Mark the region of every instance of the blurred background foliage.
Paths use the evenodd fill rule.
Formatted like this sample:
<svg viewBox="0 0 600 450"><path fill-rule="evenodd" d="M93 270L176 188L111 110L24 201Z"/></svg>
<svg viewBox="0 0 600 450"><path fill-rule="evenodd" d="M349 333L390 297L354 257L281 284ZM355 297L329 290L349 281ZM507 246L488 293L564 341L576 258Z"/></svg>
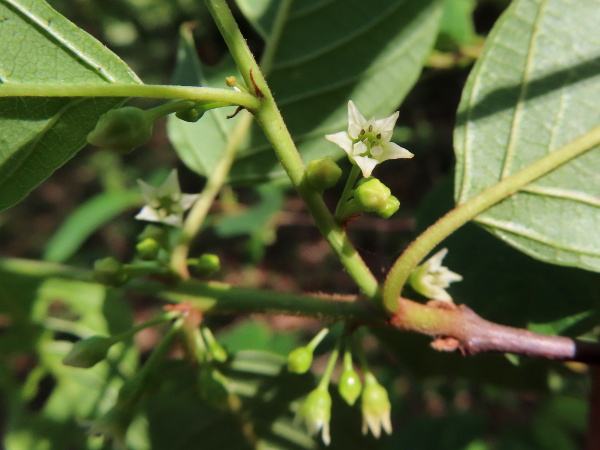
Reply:
<svg viewBox="0 0 600 450"><path fill-rule="evenodd" d="M360 414L334 394L331 449L393 448L433 450L536 449L569 450L583 447L586 423L588 380L586 366L492 355L472 357L438 353L428 348L428 338L376 328L365 339L376 374L391 394L394 434L378 440L360 435ZM162 305L147 297L123 298L97 285L59 279L42 280L31 274L5 276L0 270L0 346L1 424L7 449L60 449L103 448L99 438L87 437L81 417L91 418L114 403L117 389L154 346L162 333L160 327L140 332L134 341L115 348L108 361L88 370L63 367L59 362L76 336L118 332L159 312ZM152 393L143 400L127 438L133 449L251 448L256 439L266 448L321 448L293 419L295 406L316 383L312 376L289 375L284 369L285 354L318 331L320 323L309 319L261 316L247 317L212 317L212 327L233 358L219 368L230 380L231 394L241 401L238 409L219 406L198 394L196 371L173 355L161 369ZM451 207L452 134L461 88L488 32L509 0L446 0L437 43L417 84L402 105L394 140L415 153L414 164L381 166L378 176L403 203L393 221L368 216L349 225L349 231L370 267L381 277L414 235ZM178 167L184 192L200 192L204 181L181 164L169 143L163 122L145 147L124 157L92 148L81 153L18 205L0 215L2 257L38 258L86 267L107 254L125 260L133 255L136 235L144 226L131 219L142 202L134 180L140 177L155 185L162 182L172 167ZM355 288L336 261L297 198L284 187L224 188L193 251L217 253L224 268L217 278L233 284L294 292L354 293ZM469 305L485 318L509 325L537 327L539 331L578 335L598 320L587 311L597 304L598 276L536 262L497 241L475 226L467 226L449 240L448 265L455 271L472 275L452 291L456 299L469 299ZM216 66L227 51L202 1L194 0L50 0L52 6L124 59L146 83L169 83L173 76L180 24L193 20L197 55L208 66ZM263 41L239 10L234 11L255 55L261 55ZM514 267L515 277L495 281L491 268L498 263ZM313 366L321 372L334 339L326 339ZM528 290L547 288L547 304L540 304ZM574 298L566 313L556 298ZM589 295L574 294L573 276ZM332 205L340 192L334 190L326 194ZM146 106L153 102L136 100L135 104Z"/></svg>

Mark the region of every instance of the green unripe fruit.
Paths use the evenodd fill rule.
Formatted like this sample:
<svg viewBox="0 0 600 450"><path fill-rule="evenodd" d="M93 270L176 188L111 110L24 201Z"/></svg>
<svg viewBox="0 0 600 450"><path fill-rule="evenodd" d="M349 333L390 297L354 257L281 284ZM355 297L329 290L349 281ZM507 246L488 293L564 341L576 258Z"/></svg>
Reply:
<svg viewBox="0 0 600 450"><path fill-rule="evenodd" d="M338 389L341 396L350 406L354 405L354 404L360 395L362 388L362 384L360 378L357 373L352 367L347 367L349 368L345 368L339 380Z"/></svg>
<svg viewBox="0 0 600 450"><path fill-rule="evenodd" d="M220 270L220 260L218 256L214 254L203 253L195 262L194 265L195 270L199 275L204 276L209 276L216 273Z"/></svg>
<svg viewBox="0 0 600 450"><path fill-rule="evenodd" d="M96 261L94 265L93 277L96 282L106 285L113 286L119 286L123 284L127 281L128 277L122 270L122 264L113 257L108 257Z"/></svg>
<svg viewBox="0 0 600 450"><path fill-rule="evenodd" d="M111 110L101 116L94 130L88 134L87 139L90 144L100 147L117 151L121 153L128 153L137 147L145 143L151 138L154 121L152 116L142 109L134 107L124 107Z"/></svg>
<svg viewBox="0 0 600 450"><path fill-rule="evenodd" d="M69 353L62 360L63 364L70 366L84 368L89 368L106 358L108 351L113 344L111 338L103 336L94 336L81 340L75 343Z"/></svg>
<svg viewBox="0 0 600 450"><path fill-rule="evenodd" d="M394 196L391 194L386 202L386 205L384 209L377 211L378 215L386 219L390 217L397 212L400 206L400 201Z"/></svg>
<svg viewBox="0 0 600 450"><path fill-rule="evenodd" d="M335 163L331 157L326 157L316 160L310 161L307 168L307 178L310 184L315 188L320 191L333 187L339 180L342 174L342 169Z"/></svg>
<svg viewBox="0 0 600 450"><path fill-rule="evenodd" d="M386 204L391 194L391 190L376 178L372 178L361 184L355 190L354 198L357 203L364 211L373 212L378 212L386 208Z"/></svg>
<svg viewBox="0 0 600 450"><path fill-rule="evenodd" d="M296 349L289 353L287 360L287 365L288 371L293 373L302 374L306 373L309 369L312 363L313 358L313 354L312 350L305 346L306 347L300 347Z"/></svg>
<svg viewBox="0 0 600 450"><path fill-rule="evenodd" d="M146 238L139 242L136 246L136 253L139 258L145 261L152 261L156 259L161 248L159 244L155 239L151 238Z"/></svg>

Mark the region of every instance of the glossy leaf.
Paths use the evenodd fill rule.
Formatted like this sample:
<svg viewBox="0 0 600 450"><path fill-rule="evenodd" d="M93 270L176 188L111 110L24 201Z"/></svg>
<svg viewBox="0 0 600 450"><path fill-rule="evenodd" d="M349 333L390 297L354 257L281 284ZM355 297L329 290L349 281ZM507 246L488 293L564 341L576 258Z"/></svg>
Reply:
<svg viewBox="0 0 600 450"><path fill-rule="evenodd" d="M338 159L344 154L340 149L324 140L323 135L347 129L347 101L352 98L364 116L384 116L396 109L418 77L423 63L435 39L441 11L440 3L433 0L415 2L382 0L370 2L339 0L330 1L314 0L293 3L288 13L280 16L283 31L278 42L271 40L274 21L285 1L252 2L239 0L238 5L263 38L276 47L274 59L267 73L267 79L287 125L305 162L330 155ZM170 134L177 151L191 169L203 175L209 174L236 120L227 120L223 117L230 112L216 110L208 113L196 124L170 124ZM233 183L255 183L281 177L285 174L258 126L253 124L238 153L229 181ZM223 86L225 76L237 74L233 63L226 58L217 69L208 71L201 67L189 38L184 38L181 45L177 82L218 86ZM184 141L183 133L184 129L188 135Z"/></svg>
<svg viewBox="0 0 600 450"><path fill-rule="evenodd" d="M0 86L10 84L27 84L37 88L46 83L77 84L106 82L141 83L129 67L103 45L68 21L41 0L0 0L0 40L2 44L0 55ZM57 98L8 97L0 99L0 211L18 202L35 187L78 152L86 143L86 136L104 112L121 104L124 99L108 98Z"/></svg>
<svg viewBox="0 0 600 450"><path fill-rule="evenodd" d="M597 3L592 1L572 2L564 0L518 0L513 3L498 22L487 40L483 55L470 75L459 109L455 139L457 162L455 196L457 203L463 203L486 188L534 163L549 153L560 148L598 125L600 114L600 62L598 54L600 39L597 32ZM548 262L600 271L600 235L597 230L600 219L600 153L596 147L541 178L477 217L476 221L505 242L534 257Z"/></svg>

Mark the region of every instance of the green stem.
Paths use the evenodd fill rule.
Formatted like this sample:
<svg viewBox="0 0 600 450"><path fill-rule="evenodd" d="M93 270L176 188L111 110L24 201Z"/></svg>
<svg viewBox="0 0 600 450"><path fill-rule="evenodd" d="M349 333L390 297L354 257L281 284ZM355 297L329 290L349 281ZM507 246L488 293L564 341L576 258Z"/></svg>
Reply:
<svg viewBox="0 0 600 450"><path fill-rule="evenodd" d="M320 231L325 237L350 275L369 299L379 303L381 298L378 283L350 241L342 228L338 225L325 204L320 193L307 182L305 176L305 167L274 100L263 75L260 71L225 1L221 0L207 0L207 4L247 84L259 97L260 107L252 111L293 184L309 210Z"/></svg>
<svg viewBox="0 0 600 450"><path fill-rule="evenodd" d="M200 101L228 102L233 105L239 105L251 110L259 106L259 101L253 95L229 89L201 87L131 84L114 84L110 83L78 85L10 83L5 83L0 86L0 97L115 97L135 97L181 99Z"/></svg>
<svg viewBox="0 0 600 450"><path fill-rule="evenodd" d="M330 356L324 373L318 385L317 389L323 389L327 390L329 385L334 368L339 356L340 349L341 345L342 337L341 335L337 340L336 345Z"/></svg>
<svg viewBox="0 0 600 450"><path fill-rule="evenodd" d="M358 359L365 377L373 375L371 371L363 348L361 343L358 338L356 333L352 336L354 345L355 353Z"/></svg>
<svg viewBox="0 0 600 450"><path fill-rule="evenodd" d="M195 203L187 217L182 228L178 242L173 251L171 259L171 268L183 278L185 279L189 278L189 272L187 266L187 262L190 244L202 226L210 208L221 189L232 165L239 146L246 135L251 124L252 116L246 113L239 120L238 124L230 135L221 157L217 165L209 177L207 183L198 199Z"/></svg>
<svg viewBox="0 0 600 450"><path fill-rule="evenodd" d="M352 168L345 185L344 189L336 207L335 212L335 216L339 222L342 218L341 213L343 208L346 204L351 195L352 191L354 188L357 179L360 173L359 167L353 164Z"/></svg>
<svg viewBox="0 0 600 450"><path fill-rule="evenodd" d="M424 258L444 239L467 222L502 200L512 195L525 186L578 156L600 144L600 125L559 149L554 151L536 162L481 192L464 203L459 205L436 222L417 238L403 253L396 261L388 274L384 287L384 305L389 312L396 312L398 308L398 299L404 285L411 273Z"/></svg>
<svg viewBox="0 0 600 450"><path fill-rule="evenodd" d="M306 345L307 349L308 347L313 353L316 348L329 332L330 331L328 328L324 328Z"/></svg>
<svg viewBox="0 0 600 450"><path fill-rule="evenodd" d="M178 101L173 101L162 104L150 109L146 110L146 113L155 121L167 115L191 108L195 106L197 102L192 100L176 100Z"/></svg>

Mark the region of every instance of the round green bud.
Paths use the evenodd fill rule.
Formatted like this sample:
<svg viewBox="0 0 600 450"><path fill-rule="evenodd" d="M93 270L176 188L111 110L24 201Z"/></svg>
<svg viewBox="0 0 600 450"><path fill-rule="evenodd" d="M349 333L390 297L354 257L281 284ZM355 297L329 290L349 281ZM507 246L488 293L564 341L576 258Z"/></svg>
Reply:
<svg viewBox="0 0 600 450"><path fill-rule="evenodd" d="M88 134L87 139L89 143L96 146L113 150L123 153L128 153L137 147L145 143L151 138L154 121L150 115L145 111L139 108L133 107L124 107L111 110L101 116L94 130Z"/></svg>
<svg viewBox="0 0 600 450"><path fill-rule="evenodd" d="M206 109L200 106L196 106L185 110L179 111L175 114L177 118L187 122L196 122L203 116L206 111Z"/></svg>
<svg viewBox="0 0 600 450"><path fill-rule="evenodd" d="M400 201L394 196L391 194L386 202L386 205L384 209L377 211L378 215L386 219L390 217L397 212L400 206Z"/></svg>
<svg viewBox="0 0 600 450"><path fill-rule="evenodd" d="M342 169L335 163L331 157L325 157L317 160L310 161L307 168L307 178L310 184L315 188L320 191L333 187L339 180L342 174Z"/></svg>
<svg viewBox="0 0 600 450"><path fill-rule="evenodd" d="M161 248L159 243L155 239L151 238L145 238L136 245L136 253L139 258L145 261L152 261L156 259Z"/></svg>
<svg viewBox="0 0 600 450"><path fill-rule="evenodd" d="M386 208L386 203L391 194L390 189L382 183L377 178L373 178L359 185L355 190L354 197L357 203L364 211L373 212L377 212Z"/></svg>
<svg viewBox="0 0 600 450"><path fill-rule="evenodd" d="M93 276L94 280L99 283L110 286L119 286L123 284L127 281L128 277L122 270L122 264L113 257L108 257L96 261L94 265Z"/></svg>
<svg viewBox="0 0 600 450"><path fill-rule="evenodd" d="M201 276L208 276L212 275L216 273L220 270L220 259L218 255L206 253L203 254L195 261L194 266L195 271Z"/></svg>
<svg viewBox="0 0 600 450"><path fill-rule="evenodd" d="M362 384L359 376L355 370L351 367L347 367L343 371L339 381L338 388L339 392L341 396L350 406L354 405L354 404L360 395L362 388Z"/></svg>
<svg viewBox="0 0 600 450"><path fill-rule="evenodd" d="M111 338L103 336L94 336L78 341L74 344L71 350L62 360L63 364L70 366L84 368L89 368L106 358L108 351L113 344Z"/></svg>
<svg viewBox="0 0 600 450"><path fill-rule="evenodd" d="M312 363L313 358L313 354L312 350L305 346L297 348L291 352L289 354L287 358L287 365L288 371L293 373L302 374L306 373L309 369Z"/></svg>

